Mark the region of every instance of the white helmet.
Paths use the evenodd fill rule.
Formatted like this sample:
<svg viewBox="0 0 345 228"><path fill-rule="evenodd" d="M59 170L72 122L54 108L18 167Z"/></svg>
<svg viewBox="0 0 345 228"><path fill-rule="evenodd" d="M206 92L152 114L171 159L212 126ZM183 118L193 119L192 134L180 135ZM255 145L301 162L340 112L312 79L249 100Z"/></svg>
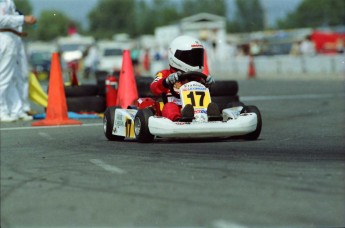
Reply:
<svg viewBox="0 0 345 228"><path fill-rule="evenodd" d="M183 35L176 38L171 42L168 53L169 65L175 69L180 70L184 72L193 71L197 71L202 72L204 65L204 50L203 46L200 41L192 37Z"/></svg>

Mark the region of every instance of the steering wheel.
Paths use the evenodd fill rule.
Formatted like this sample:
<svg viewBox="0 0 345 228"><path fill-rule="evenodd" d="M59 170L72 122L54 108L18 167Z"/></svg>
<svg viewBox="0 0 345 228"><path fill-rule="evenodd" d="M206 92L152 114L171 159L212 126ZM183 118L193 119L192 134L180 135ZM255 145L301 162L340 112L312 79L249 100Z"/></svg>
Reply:
<svg viewBox="0 0 345 228"><path fill-rule="evenodd" d="M191 71L183 73L179 76L179 80L180 82L185 81L189 82L192 81L197 81L204 85L206 84L206 81L207 75L203 74L202 72L196 71ZM175 97L179 99L180 99L180 95L174 90L174 85L170 85L169 89L171 94Z"/></svg>

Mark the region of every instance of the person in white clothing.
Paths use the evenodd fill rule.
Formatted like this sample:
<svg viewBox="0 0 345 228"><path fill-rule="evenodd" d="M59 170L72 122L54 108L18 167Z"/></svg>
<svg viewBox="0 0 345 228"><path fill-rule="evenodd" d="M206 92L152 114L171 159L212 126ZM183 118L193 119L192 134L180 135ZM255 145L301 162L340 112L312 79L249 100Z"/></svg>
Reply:
<svg viewBox="0 0 345 228"><path fill-rule="evenodd" d="M23 43L24 42L20 42L20 46L19 47L20 49L18 61L18 72L16 77L17 79L17 88L20 93L20 95L22 103L23 110L26 114L30 112L30 103L28 98L29 94L29 81L28 83L29 77L29 72L27 56L25 47Z"/></svg>
<svg viewBox="0 0 345 228"><path fill-rule="evenodd" d="M94 44L93 44L89 46L87 50L87 54L84 60L84 68L85 66L84 73L84 78L88 79L90 75L94 76L94 74L97 68L97 64L99 63L99 60L97 46Z"/></svg>
<svg viewBox="0 0 345 228"><path fill-rule="evenodd" d="M300 47L300 51L302 55L311 56L315 56L316 54L316 50L315 45L312 39L311 35L307 35L303 41L301 42Z"/></svg>
<svg viewBox="0 0 345 228"><path fill-rule="evenodd" d="M36 18L31 15L19 15L17 14L13 0L0 0L0 122L9 122L21 119L29 119L23 108L22 98L16 84L20 78L17 77L22 77L22 72L18 70L21 48L21 37L25 34L19 30L23 24L36 24Z"/></svg>
<svg viewBox="0 0 345 228"><path fill-rule="evenodd" d="M18 59L18 68L17 66L18 72L16 78L17 79L17 83L16 83L19 94L21 98L23 110L25 113L29 113L31 110L30 111L29 92L29 71L27 55L24 43L23 43L22 39L19 39L20 43L19 45L18 45L20 49ZM22 25L19 29L20 32L22 32ZM19 15L23 15L21 12L17 11ZM32 119L32 117L27 117L27 119Z"/></svg>

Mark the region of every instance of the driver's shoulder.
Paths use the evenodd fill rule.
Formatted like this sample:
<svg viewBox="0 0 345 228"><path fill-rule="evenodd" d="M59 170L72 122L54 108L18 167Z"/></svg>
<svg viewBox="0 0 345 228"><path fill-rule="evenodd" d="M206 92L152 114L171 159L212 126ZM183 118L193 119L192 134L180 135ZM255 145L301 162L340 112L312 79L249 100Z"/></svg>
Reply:
<svg viewBox="0 0 345 228"><path fill-rule="evenodd" d="M172 72L172 71L168 69L163 69L165 70L161 70L161 71L157 73L161 74L162 77L165 78L169 76Z"/></svg>

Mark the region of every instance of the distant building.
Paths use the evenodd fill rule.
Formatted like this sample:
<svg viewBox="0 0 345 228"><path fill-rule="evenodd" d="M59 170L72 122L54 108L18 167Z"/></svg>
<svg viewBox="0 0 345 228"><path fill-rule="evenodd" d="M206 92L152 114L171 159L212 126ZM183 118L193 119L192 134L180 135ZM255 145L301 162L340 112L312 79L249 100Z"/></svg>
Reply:
<svg viewBox="0 0 345 228"><path fill-rule="evenodd" d="M194 36L200 38L198 39L207 40L211 40L217 38L226 38L226 18L221 16L216 15L207 13L200 13L189 17L183 18L180 23L181 23L181 32L184 34Z"/></svg>
<svg viewBox="0 0 345 228"><path fill-rule="evenodd" d="M221 16L216 15L207 13L200 13L192 16L181 19L178 24L166 26L158 27L155 29L155 33L156 41L160 47L167 47L173 39L179 35L189 35L201 40L204 44L207 50L210 57L214 54L220 50L225 50L227 34L226 36L226 18Z"/></svg>

